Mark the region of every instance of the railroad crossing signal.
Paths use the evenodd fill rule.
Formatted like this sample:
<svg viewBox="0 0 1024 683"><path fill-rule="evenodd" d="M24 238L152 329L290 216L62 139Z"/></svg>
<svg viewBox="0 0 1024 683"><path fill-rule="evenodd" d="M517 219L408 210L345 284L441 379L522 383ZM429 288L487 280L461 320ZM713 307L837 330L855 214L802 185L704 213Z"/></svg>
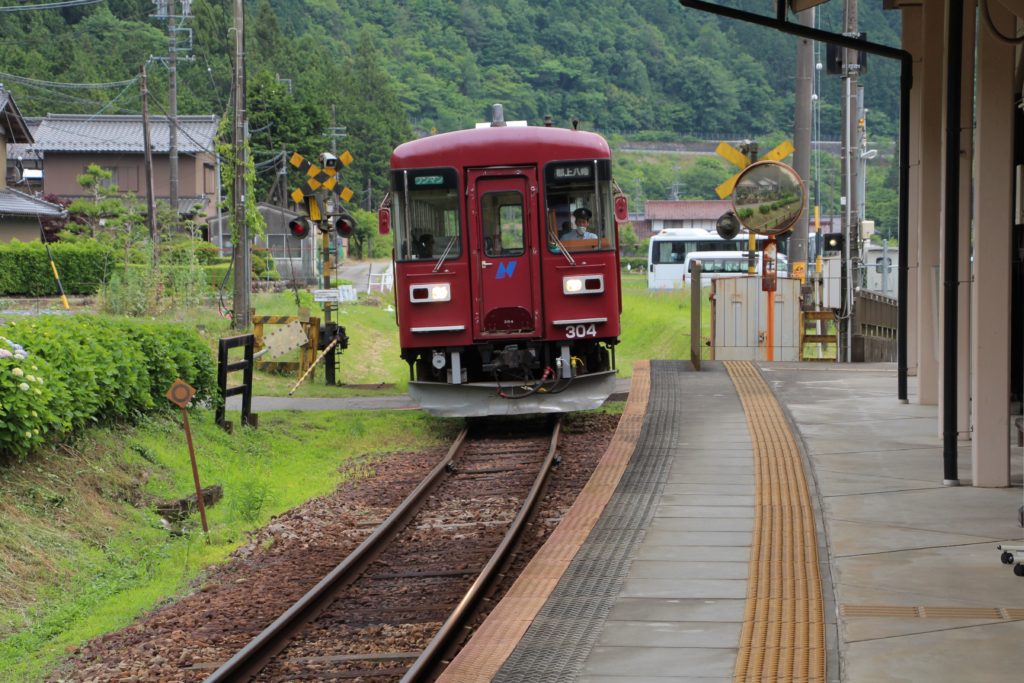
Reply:
<svg viewBox="0 0 1024 683"><path fill-rule="evenodd" d="M338 234L344 237L349 237L354 231L357 225L357 222L353 216L346 211L342 210L336 221L335 226Z"/></svg>
<svg viewBox="0 0 1024 683"><path fill-rule="evenodd" d="M725 199L731 194L740 175L745 168L751 164L750 158L737 148L723 141L716 148L715 152L740 169L740 171L735 174L716 188L716 192L721 199ZM789 140L785 140L763 156L761 160L768 161L780 161L795 151L793 144Z"/></svg>
<svg viewBox="0 0 1024 683"><path fill-rule="evenodd" d="M302 203L306 197L311 197L318 189L324 189L334 193L344 201L349 201L355 193L348 187L339 187L338 183L336 162L340 162L345 166L350 165L353 160L352 155L346 150L341 156L336 158L332 157L328 158L333 163L322 168L312 163L296 152L290 158L291 165L304 172L307 177L306 182L300 187L294 190L290 195L296 204Z"/></svg>

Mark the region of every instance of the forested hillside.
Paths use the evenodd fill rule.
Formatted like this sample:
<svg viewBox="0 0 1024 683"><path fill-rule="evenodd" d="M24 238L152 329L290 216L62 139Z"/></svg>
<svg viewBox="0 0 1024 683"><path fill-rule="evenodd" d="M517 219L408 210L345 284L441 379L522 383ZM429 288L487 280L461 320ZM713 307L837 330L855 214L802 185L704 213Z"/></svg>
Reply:
<svg viewBox="0 0 1024 683"><path fill-rule="evenodd" d="M381 164L395 142L409 136L466 127L485 119L490 103L503 102L507 117L538 123L549 113L560 126L576 116L588 130L656 139L754 137L791 133L795 45L792 37L681 7L675 0L508 0L498 3L469 0L252 0L246 2L248 91L256 163L264 162L281 149L328 149L332 113L349 136L340 143L356 154L358 187L371 175L376 188L385 180ZM122 113L140 110L137 84L125 84L151 56L167 55L166 24L153 18L153 0L106 0L99 3L58 9L0 13L0 77L27 116L51 112ZM233 39L230 0L193 0L187 26L192 32L191 60L179 67L179 113L225 113L229 103ZM898 96L897 65L872 57L865 82L873 136L895 131ZM860 26L873 41L897 45L899 14L876 3L860 3ZM820 102L822 138L838 139L840 78L824 75ZM156 113L166 112L166 70L158 63L149 66ZM819 26L830 31L842 31L842 2L831 2L822 7ZM111 88L67 89L48 82L76 83L114 82ZM772 2L743 0L729 3L770 14ZM0 6L24 5L16 0L0 0Z"/></svg>

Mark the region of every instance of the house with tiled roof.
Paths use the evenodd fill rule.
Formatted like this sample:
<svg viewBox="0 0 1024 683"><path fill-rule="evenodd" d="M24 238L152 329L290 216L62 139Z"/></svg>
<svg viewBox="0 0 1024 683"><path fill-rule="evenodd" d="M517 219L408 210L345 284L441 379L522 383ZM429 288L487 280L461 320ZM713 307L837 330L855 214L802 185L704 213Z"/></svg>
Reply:
<svg viewBox="0 0 1024 683"><path fill-rule="evenodd" d="M727 200L649 200L644 203L644 214L630 214L630 222L637 237L641 240L645 240L667 228L700 228L714 231L717 218L731 209L731 202Z"/></svg>
<svg viewBox="0 0 1024 683"><path fill-rule="evenodd" d="M725 213L732 210L732 204L730 200L653 200L645 202L645 218L650 221L652 232L657 233L664 229L687 228L699 228L711 231L715 230L716 221Z"/></svg>
<svg viewBox="0 0 1024 683"><path fill-rule="evenodd" d="M145 198L146 184L142 115L85 115L49 114L41 118L28 120L34 140L14 147L10 156L20 159L20 166L40 177L42 193L70 199L86 196L76 179L93 163L113 172L109 182L123 191ZM183 215L195 215L204 219L214 214L219 190L219 169L214 143L218 122L217 116L178 116L178 212ZM168 202L170 194L170 125L167 117L151 116L149 121L151 146L153 154L153 174L156 199Z"/></svg>
<svg viewBox="0 0 1024 683"><path fill-rule="evenodd" d="M64 212L61 206L39 199L8 184L7 174L3 172L0 176L0 242L10 242L13 238L25 242L39 239L42 232L42 220L62 217ZM0 157L6 170L9 149L18 145L32 144L33 140L32 134L9 92L0 88Z"/></svg>

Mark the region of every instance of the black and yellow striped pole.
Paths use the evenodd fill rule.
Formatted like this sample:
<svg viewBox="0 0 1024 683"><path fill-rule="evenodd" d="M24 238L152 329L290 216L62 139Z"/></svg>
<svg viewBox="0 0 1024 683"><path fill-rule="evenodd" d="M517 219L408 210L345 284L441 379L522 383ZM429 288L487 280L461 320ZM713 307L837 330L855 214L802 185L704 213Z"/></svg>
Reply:
<svg viewBox="0 0 1024 683"><path fill-rule="evenodd" d="M65 310L69 310L70 308L68 300L63 289L58 271L42 225L41 219L37 216L37 220L39 220L40 234L41 240L45 247L47 252L49 262L53 273L59 294Z"/></svg>

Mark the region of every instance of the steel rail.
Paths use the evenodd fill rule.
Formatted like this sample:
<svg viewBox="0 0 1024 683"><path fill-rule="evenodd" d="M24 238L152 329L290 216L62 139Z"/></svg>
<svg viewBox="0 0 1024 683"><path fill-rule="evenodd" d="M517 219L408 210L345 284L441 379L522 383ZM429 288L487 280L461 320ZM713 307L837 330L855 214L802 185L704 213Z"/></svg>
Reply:
<svg viewBox="0 0 1024 683"><path fill-rule="evenodd" d="M402 678L400 683L412 683L425 680L434 672L440 660L446 655L481 599L492 585L499 571L504 565L527 523L531 518L536 504L540 499L555 458L560 439L562 420L561 416L555 422L547 455L523 504L498 547L459 603L431 641Z"/></svg>
<svg viewBox="0 0 1024 683"><path fill-rule="evenodd" d="M251 680L276 655L284 649L297 632L303 628L327 608L331 599L362 572L372 559L415 513L449 468L451 461L464 445L469 428L464 428L444 457L423 480L383 522L347 557L313 588L206 679L204 683Z"/></svg>

